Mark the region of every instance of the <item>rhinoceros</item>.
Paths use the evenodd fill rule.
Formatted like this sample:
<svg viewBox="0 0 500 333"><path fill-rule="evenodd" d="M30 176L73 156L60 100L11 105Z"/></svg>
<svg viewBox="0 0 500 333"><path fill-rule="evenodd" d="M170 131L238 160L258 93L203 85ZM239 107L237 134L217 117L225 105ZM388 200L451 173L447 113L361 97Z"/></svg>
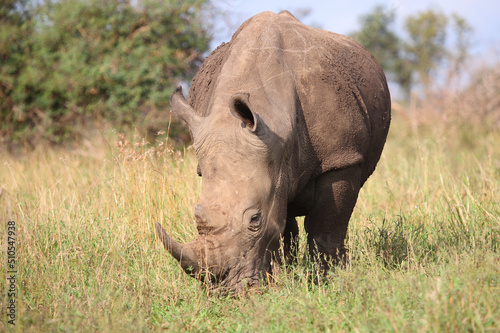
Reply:
<svg viewBox="0 0 500 333"><path fill-rule="evenodd" d="M264 274L271 273L272 262L276 261L281 239L286 258L292 257L299 230L295 217L305 216L304 225L310 255L322 270L326 270L344 257L347 227L360 189L375 168L384 146L390 123L390 95L383 70L372 55L358 43L349 37L307 26L301 23L288 11L277 13L265 12L248 19L236 32L229 43L220 45L205 61L194 78L187 101L178 87L169 98L172 111L188 124L198 162L198 173L202 178L202 192L194 213L198 236L190 244L181 244L169 236L159 223L155 224L156 231L164 246L190 275L210 281L212 287L238 291L258 284Z"/></svg>

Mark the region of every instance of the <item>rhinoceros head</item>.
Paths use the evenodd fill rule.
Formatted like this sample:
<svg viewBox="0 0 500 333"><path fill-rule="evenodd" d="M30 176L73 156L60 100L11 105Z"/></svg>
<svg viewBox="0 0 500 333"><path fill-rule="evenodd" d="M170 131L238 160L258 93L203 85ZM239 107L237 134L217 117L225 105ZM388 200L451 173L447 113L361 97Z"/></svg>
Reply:
<svg viewBox="0 0 500 333"><path fill-rule="evenodd" d="M180 116L189 126L193 139L193 143L199 163L198 172L202 177L202 191L199 202L194 209L195 220L199 234L194 241L188 244L180 244L172 239L158 223L156 230L165 247L180 263L182 267L188 274L210 282L216 286L238 291L247 286L255 285L264 274L269 271L273 254L279 248L279 239L286 222L286 212L287 194L286 181L280 173L278 164L282 163L280 154L276 154L278 143L270 145L268 141L272 133L257 113L252 110L248 93L233 94L220 117L221 112L204 117L197 114L185 100L179 87L172 95L170 102L173 112ZM229 112L242 121L236 121L232 116L226 117Z"/></svg>

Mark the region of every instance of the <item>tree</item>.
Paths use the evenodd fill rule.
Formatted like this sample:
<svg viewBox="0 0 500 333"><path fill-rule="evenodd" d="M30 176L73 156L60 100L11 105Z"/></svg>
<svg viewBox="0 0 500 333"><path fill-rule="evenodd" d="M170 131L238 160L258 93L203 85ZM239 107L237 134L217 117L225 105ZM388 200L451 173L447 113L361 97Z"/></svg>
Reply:
<svg viewBox="0 0 500 333"><path fill-rule="evenodd" d="M0 120L4 120L3 117L5 110L12 109L13 105L10 96L15 86L15 79L22 69L24 61L24 54L27 50L28 46L27 40L32 32L32 28L30 14L27 8L28 1L24 0L5 0L0 3L0 100L0 108L2 116Z"/></svg>
<svg viewBox="0 0 500 333"><path fill-rule="evenodd" d="M396 82L408 95L412 83L411 76L412 72L411 65L408 60L403 56L403 43L394 30L395 12L378 5L371 13L364 15L360 18L361 30L351 33L351 37L358 41L372 53L379 62L391 81Z"/></svg>
<svg viewBox="0 0 500 333"><path fill-rule="evenodd" d="M460 73L464 64L468 57L470 48L472 44L472 36L473 30L469 23L463 18L456 14L453 14L451 18L453 29L455 33L455 45L454 49L449 56L450 64L450 73Z"/></svg>
<svg viewBox="0 0 500 333"><path fill-rule="evenodd" d="M405 22L405 27L410 39L405 45L406 56L412 64L414 70L419 77L419 81L425 85L429 83L431 74L443 60L447 54L447 50L445 45L446 39L446 30L448 23L448 19L444 14L435 12L431 10L428 10L407 18Z"/></svg>
<svg viewBox="0 0 500 333"><path fill-rule="evenodd" d="M67 0L53 1L31 1L31 24L34 28L30 35L22 36L29 47L6 54L7 60L19 59L17 71L7 79L0 77L0 86L7 85L11 88L5 92L7 103L2 103L1 116L1 134L5 141L36 141L43 139L56 143L77 137L87 123L108 122L119 128L139 126L154 110L161 110L167 115L169 94L180 81L192 77L201 63L208 48L211 37L204 22L206 0L170 1L145 0L132 2L125 0ZM7 16L12 17L16 12L11 10ZM5 31L3 25L0 29L2 36Z"/></svg>
<svg viewBox="0 0 500 333"><path fill-rule="evenodd" d="M386 71L393 71L400 52L400 40L392 29L395 17L394 12L385 10L384 6L378 6L370 13L361 17L360 22L362 26L362 30L352 33L351 37L355 39L368 49L379 61L382 67Z"/></svg>
<svg viewBox="0 0 500 333"><path fill-rule="evenodd" d="M389 80L399 85L406 98L409 98L412 90L418 83L427 87L438 71L441 65L448 68L449 72L460 70L467 58L470 45L470 37L472 30L466 20L455 14L450 17L433 10L429 10L407 17L404 24L404 29L409 37L405 39L399 37L394 30L395 13L379 5L371 12L360 18L361 30L353 32L351 36L367 48L377 59L386 73ZM454 45L450 45L450 36L454 38Z"/></svg>

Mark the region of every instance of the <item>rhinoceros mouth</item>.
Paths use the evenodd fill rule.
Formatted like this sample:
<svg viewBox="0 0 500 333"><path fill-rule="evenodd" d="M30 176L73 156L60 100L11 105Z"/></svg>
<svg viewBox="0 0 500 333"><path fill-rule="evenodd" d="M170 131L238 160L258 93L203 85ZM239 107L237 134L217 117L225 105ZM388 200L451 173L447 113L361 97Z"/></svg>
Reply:
<svg viewBox="0 0 500 333"><path fill-rule="evenodd" d="M232 279L228 279L227 277L218 284L212 287L212 292L219 293L238 294L244 291L260 285L261 279L259 274L254 275L236 278L236 280Z"/></svg>
<svg viewBox="0 0 500 333"><path fill-rule="evenodd" d="M260 270L255 268L256 265L253 263L245 263L243 262L228 271L224 279L220 280L219 284L214 288L231 293L237 294L248 289L259 286L266 283L264 277L270 273L271 268L270 264L268 270L264 269Z"/></svg>
<svg viewBox="0 0 500 333"><path fill-rule="evenodd" d="M203 268L196 274L192 276L201 281L204 286L212 293L222 294L226 293L231 294L236 294L244 290L261 284L262 278L262 272L249 269L249 266L241 263L229 268L225 267L224 269L214 266L207 268Z"/></svg>
<svg viewBox="0 0 500 333"><path fill-rule="evenodd" d="M206 261L207 257L207 253L201 250L204 246L201 245L199 240L186 244L181 244L170 237L159 223L155 221L155 226L156 232L162 243L165 248L180 264L184 271L193 277L199 280L213 292L220 292L237 293L261 284L264 275L271 270L271 265L266 269L260 269L257 267L263 267L261 263L248 261L246 256L237 259L233 258L222 265L211 265Z"/></svg>

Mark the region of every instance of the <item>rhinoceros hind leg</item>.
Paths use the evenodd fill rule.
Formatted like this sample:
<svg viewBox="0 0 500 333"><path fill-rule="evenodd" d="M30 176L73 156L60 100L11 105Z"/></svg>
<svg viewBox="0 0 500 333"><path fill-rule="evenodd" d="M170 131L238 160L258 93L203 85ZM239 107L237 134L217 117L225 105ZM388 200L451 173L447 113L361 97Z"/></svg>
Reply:
<svg viewBox="0 0 500 333"><path fill-rule="evenodd" d="M285 264L289 265L295 263L297 258L298 245L299 241L299 230L297 222L295 217L288 217L283 235L283 253Z"/></svg>
<svg viewBox="0 0 500 333"><path fill-rule="evenodd" d="M312 259L317 261L324 273L326 273L331 263L336 264L345 260L345 255L346 251L344 243L347 231L348 223L357 199L360 188L361 178L361 166L353 166L348 168L330 171L318 177L315 184L314 195L314 199L311 208L305 218L305 231L307 232L309 251Z"/></svg>

